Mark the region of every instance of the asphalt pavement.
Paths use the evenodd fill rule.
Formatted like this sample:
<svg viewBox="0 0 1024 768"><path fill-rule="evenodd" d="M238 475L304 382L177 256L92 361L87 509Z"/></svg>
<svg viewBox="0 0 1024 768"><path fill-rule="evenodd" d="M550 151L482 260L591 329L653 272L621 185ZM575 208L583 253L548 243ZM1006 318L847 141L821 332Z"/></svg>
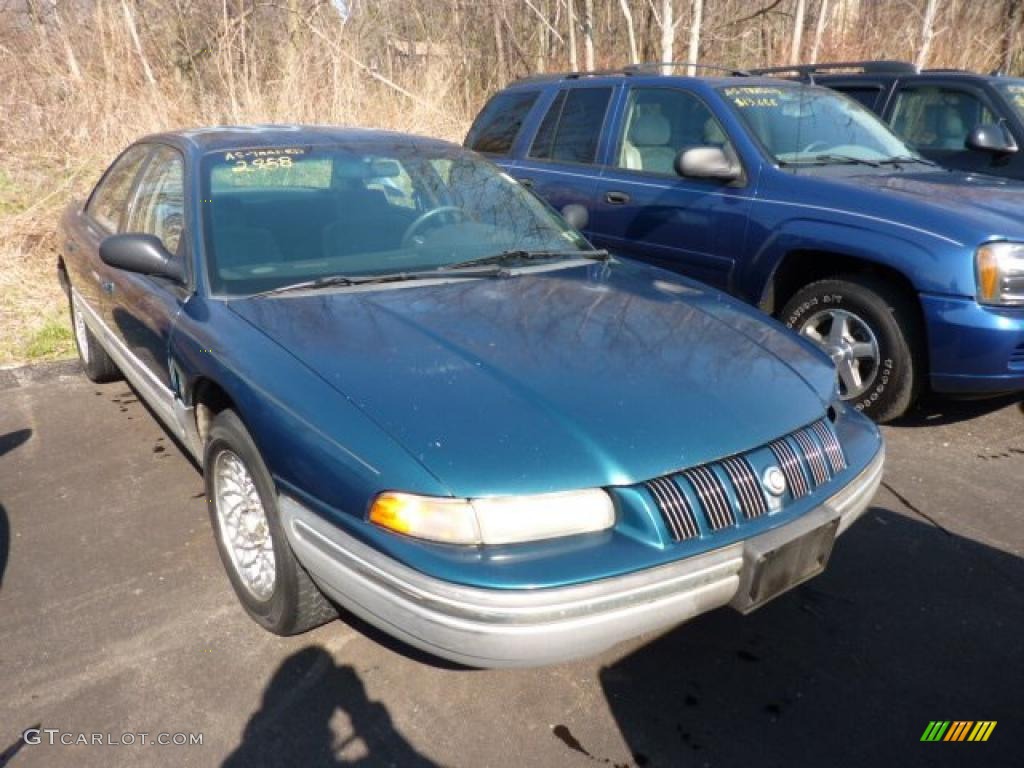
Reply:
<svg viewBox="0 0 1024 768"><path fill-rule="evenodd" d="M660 636L640 638L593 659L536 670L481 671L457 668L422 656L348 616L293 639L268 635L247 618L229 587L211 537L200 474L126 384L92 385L70 363L0 372L0 766L429 765L474 766L1024 766L1024 410L1020 397L976 402L928 401L907 420L885 429L889 458L884 485L870 511L838 542L828 572L747 617L721 609ZM919 738L932 720L997 722L986 743L922 743ZM201 737L202 744L153 744L162 733L170 740ZM21 733L38 728L40 744L25 744Z"/></svg>

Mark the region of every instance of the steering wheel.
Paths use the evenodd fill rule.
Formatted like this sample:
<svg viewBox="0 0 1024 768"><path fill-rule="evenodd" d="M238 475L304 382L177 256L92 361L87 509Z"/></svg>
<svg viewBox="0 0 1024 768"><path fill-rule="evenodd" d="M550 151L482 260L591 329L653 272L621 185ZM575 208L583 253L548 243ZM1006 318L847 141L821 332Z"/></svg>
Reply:
<svg viewBox="0 0 1024 768"><path fill-rule="evenodd" d="M411 246L413 238L425 225L446 214L451 215L457 215L463 219L468 219L468 214L461 208L455 206L447 205L435 208L422 214L413 221L407 228L402 236L401 245L402 248L407 248Z"/></svg>
<svg viewBox="0 0 1024 768"><path fill-rule="evenodd" d="M828 143L822 140L818 140L813 142L809 144L800 151L801 155L812 151L816 148L824 149Z"/></svg>

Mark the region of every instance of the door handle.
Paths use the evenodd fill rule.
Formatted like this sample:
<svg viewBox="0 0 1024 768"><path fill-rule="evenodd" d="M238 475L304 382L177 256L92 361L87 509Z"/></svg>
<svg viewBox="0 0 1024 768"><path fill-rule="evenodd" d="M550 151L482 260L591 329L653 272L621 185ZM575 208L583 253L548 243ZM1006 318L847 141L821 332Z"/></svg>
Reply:
<svg viewBox="0 0 1024 768"><path fill-rule="evenodd" d="M630 197L626 192L614 191L608 191L605 195L605 199L609 204L618 205L626 204L630 201Z"/></svg>
<svg viewBox="0 0 1024 768"><path fill-rule="evenodd" d="M533 187L534 181L530 178L517 178L517 181L524 187L529 189Z"/></svg>
<svg viewBox="0 0 1024 768"><path fill-rule="evenodd" d="M100 285L101 289L105 294L112 295L115 290L115 283L108 281L103 281Z"/></svg>

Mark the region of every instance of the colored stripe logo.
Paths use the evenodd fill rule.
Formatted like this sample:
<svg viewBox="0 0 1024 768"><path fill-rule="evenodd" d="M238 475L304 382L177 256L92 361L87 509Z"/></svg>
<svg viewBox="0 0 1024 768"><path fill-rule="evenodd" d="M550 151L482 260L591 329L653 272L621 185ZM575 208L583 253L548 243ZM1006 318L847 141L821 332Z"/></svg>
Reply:
<svg viewBox="0 0 1024 768"><path fill-rule="evenodd" d="M930 721L919 741L925 742L946 741L987 741L996 726L997 721Z"/></svg>

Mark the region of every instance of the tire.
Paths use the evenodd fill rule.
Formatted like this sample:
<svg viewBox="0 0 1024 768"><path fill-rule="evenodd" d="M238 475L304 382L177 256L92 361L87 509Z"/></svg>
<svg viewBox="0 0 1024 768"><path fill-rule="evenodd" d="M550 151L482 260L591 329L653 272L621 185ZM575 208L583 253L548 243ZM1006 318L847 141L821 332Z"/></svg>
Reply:
<svg viewBox="0 0 1024 768"><path fill-rule="evenodd" d="M783 307L780 318L786 325L819 344L836 362L841 395L845 402L881 423L900 417L911 407L919 394L924 377L922 333L916 307L900 291L881 279L864 275L842 275L809 284L798 291ZM843 341L838 343L833 329L843 330ZM874 365L868 364L873 355Z"/></svg>
<svg viewBox="0 0 1024 768"><path fill-rule="evenodd" d="M220 412L212 423L204 453L204 474L208 507L220 557L237 596L250 617L270 632L280 635L293 635L309 630L337 617L336 609L322 594L296 559L287 541L277 508L274 484L253 440L235 412L228 409ZM253 577L254 572L267 573L254 566L248 572L236 559L236 550L230 543L229 502L232 494L217 495L238 485L215 476L220 470L237 479L235 461L239 462L252 482L248 495L251 503L243 506L250 510L254 492L264 514L261 519L251 511L246 513L249 521L258 520L256 537L266 534L259 556L267 563L266 548L272 553L273 578L268 585L266 578Z"/></svg>
<svg viewBox="0 0 1024 768"><path fill-rule="evenodd" d="M69 309L73 335L79 359L85 374L90 381L97 383L109 382L122 378L121 372L86 324L73 295L69 293Z"/></svg>

